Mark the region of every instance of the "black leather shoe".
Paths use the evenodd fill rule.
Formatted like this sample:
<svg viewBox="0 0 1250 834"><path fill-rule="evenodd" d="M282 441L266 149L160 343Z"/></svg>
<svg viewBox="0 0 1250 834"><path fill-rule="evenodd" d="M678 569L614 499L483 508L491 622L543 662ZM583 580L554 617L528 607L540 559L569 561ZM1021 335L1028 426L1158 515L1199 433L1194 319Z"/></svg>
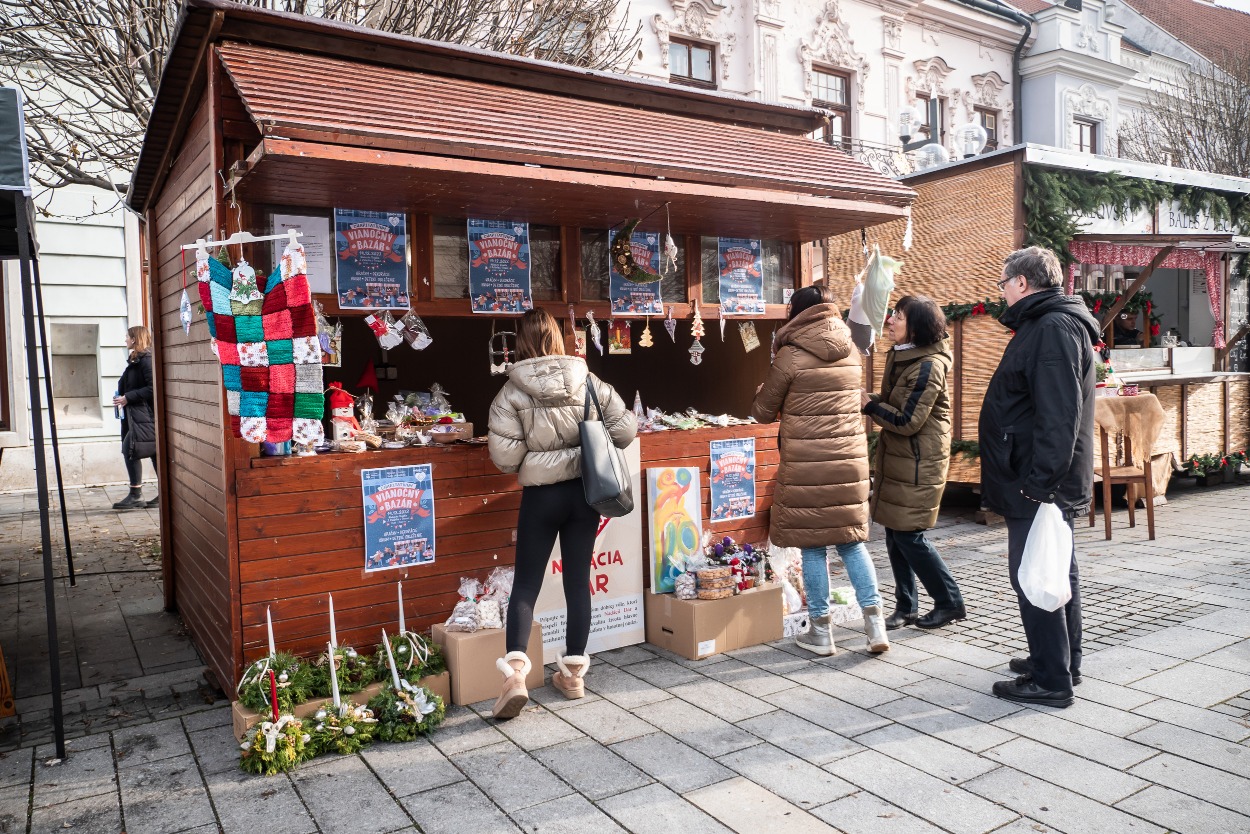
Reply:
<svg viewBox="0 0 1250 834"><path fill-rule="evenodd" d="M913 624L918 620L918 614L903 614L897 610L884 620L886 630L896 630L905 626Z"/></svg>
<svg viewBox="0 0 1250 834"><path fill-rule="evenodd" d="M131 495L112 505L115 510L125 510L136 509L145 507L145 503L141 496Z"/></svg>
<svg viewBox="0 0 1250 834"><path fill-rule="evenodd" d="M992 691L995 696L1014 702L1063 708L1072 705L1074 698L1072 690L1053 691L1043 689L1033 682L1031 678L1022 674L1013 681L1000 681L993 684Z"/></svg>
<svg viewBox="0 0 1250 834"><path fill-rule="evenodd" d="M955 621L966 619L966 608L962 605L956 608L942 609L936 608L916 621L916 626L923 629L936 629Z"/></svg>
<svg viewBox="0 0 1250 834"><path fill-rule="evenodd" d="M160 503L160 497L158 496L147 501L145 505L148 508L154 508L159 507Z"/></svg>
<svg viewBox="0 0 1250 834"><path fill-rule="evenodd" d="M1012 658L1009 662L1009 666L1010 670L1018 675L1030 677L1031 679L1033 669L1030 661L1025 658ZM1073 672L1071 675L1073 685L1080 685L1082 681L1082 675L1078 672Z"/></svg>

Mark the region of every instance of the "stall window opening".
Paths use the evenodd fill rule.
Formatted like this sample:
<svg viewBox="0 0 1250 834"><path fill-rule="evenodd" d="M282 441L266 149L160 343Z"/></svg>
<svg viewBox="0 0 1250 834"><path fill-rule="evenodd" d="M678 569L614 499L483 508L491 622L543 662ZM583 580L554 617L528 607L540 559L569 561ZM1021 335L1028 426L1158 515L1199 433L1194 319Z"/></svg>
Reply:
<svg viewBox="0 0 1250 834"><path fill-rule="evenodd" d="M847 152L851 150L852 135L851 114L849 104L851 78L849 74L825 69L813 69L813 107L817 107L830 111L829 121L811 135L814 139L840 147Z"/></svg>
<svg viewBox="0 0 1250 834"><path fill-rule="evenodd" d="M434 276L434 298L469 299L469 257L466 219L436 217L433 221ZM559 254L560 242L559 227L531 225L529 227L531 257L530 266L531 293L534 301L553 301L562 299L560 287Z"/></svg>
<svg viewBox="0 0 1250 834"><path fill-rule="evenodd" d="M780 305L786 303L786 289L795 290L795 267L797 256L797 246L791 242L776 240L762 240L761 245L761 262L765 303ZM702 304L720 305L719 245L717 237L702 237L701 242L701 266Z"/></svg>
<svg viewBox="0 0 1250 834"><path fill-rule="evenodd" d="M717 87L714 73L715 57L715 46L691 41L672 39L669 46L670 79L672 83L715 89Z"/></svg>
<svg viewBox="0 0 1250 834"><path fill-rule="evenodd" d="M580 232L580 242L582 281L582 298L586 301L610 301L609 250L612 231L583 228ZM674 241L678 249L676 270L664 275L660 283L661 298L664 304L683 304L688 302L685 281L685 251L684 240L681 235L674 235ZM639 232L655 231L640 228Z"/></svg>

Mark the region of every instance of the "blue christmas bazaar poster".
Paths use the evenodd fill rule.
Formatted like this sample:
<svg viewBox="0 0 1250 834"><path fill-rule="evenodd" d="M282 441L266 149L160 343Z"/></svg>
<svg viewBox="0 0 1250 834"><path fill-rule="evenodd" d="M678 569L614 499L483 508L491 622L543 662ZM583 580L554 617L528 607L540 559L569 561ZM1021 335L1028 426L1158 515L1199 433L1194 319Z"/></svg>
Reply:
<svg viewBox="0 0 1250 834"><path fill-rule="evenodd" d="M334 209L336 259L335 279L339 305L344 308L379 309L384 308L405 309L409 306L406 223L406 214L402 213L339 209Z"/></svg>
<svg viewBox="0 0 1250 834"><path fill-rule="evenodd" d="M761 241L754 239L728 238L718 238L719 292L721 314L727 315L763 315L765 311L763 288Z"/></svg>
<svg viewBox="0 0 1250 834"><path fill-rule="evenodd" d="M469 267L469 283L472 312L489 314L510 313L519 314L533 308L530 271L531 254L528 224L501 220L468 219L467 224Z"/></svg>
<svg viewBox="0 0 1250 834"><path fill-rule="evenodd" d="M756 495L755 476L756 462L754 438L710 441L710 487L711 523L753 517L756 512Z"/></svg>
<svg viewBox="0 0 1250 834"><path fill-rule="evenodd" d="M362 470L361 475L365 536L366 572L434 563L435 557L435 513L431 464L414 465Z"/></svg>
<svg viewBox="0 0 1250 834"><path fill-rule="evenodd" d="M641 271L650 279L650 283L636 283L621 276L616 270L609 253L610 284L609 289L613 313L620 315L664 315L660 289L661 285L660 264L662 242L660 234L652 232L634 232L631 237L631 253L635 263L635 271Z"/></svg>

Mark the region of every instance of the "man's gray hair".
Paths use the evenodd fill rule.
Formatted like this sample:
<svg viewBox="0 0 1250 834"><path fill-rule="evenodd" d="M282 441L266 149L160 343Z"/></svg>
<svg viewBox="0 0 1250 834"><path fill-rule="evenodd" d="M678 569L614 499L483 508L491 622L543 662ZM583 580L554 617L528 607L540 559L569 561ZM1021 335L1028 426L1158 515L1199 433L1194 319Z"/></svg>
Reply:
<svg viewBox="0 0 1250 834"><path fill-rule="evenodd" d="M1024 276L1030 289L1040 289L1063 286L1062 270L1058 259L1053 252L1036 246L1032 246L1012 252L1004 261L1004 273L1010 278L1019 275Z"/></svg>

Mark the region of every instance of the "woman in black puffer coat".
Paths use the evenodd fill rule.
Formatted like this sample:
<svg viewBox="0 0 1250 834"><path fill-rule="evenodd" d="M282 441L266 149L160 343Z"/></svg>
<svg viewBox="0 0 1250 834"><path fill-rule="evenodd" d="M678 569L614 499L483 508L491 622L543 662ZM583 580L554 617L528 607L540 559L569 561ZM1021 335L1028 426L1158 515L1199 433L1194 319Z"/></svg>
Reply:
<svg viewBox="0 0 1250 834"><path fill-rule="evenodd" d="M152 460L154 470L156 466L156 446L153 376L150 332L145 326L133 326L127 330L126 345L130 351L126 368L121 375L113 402L121 417L122 451L129 477L130 491L127 497L113 505L115 509L124 510L159 506L159 495L146 502L142 499L142 461L146 458Z"/></svg>

